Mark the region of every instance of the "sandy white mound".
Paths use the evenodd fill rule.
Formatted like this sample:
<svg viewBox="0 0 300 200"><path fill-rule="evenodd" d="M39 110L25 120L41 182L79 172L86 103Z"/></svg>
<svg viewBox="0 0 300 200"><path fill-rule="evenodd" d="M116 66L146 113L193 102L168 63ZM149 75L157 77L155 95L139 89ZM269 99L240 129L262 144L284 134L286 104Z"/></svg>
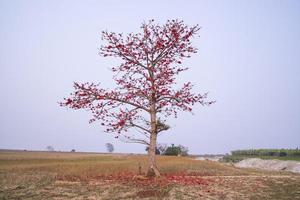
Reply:
<svg viewBox="0 0 300 200"><path fill-rule="evenodd" d="M274 170L278 171L281 170L288 171L296 173L300 173L300 162L294 161L290 161L272 160L265 160L258 158L250 158L241 161L235 164L236 167L245 168L255 168L269 170Z"/></svg>

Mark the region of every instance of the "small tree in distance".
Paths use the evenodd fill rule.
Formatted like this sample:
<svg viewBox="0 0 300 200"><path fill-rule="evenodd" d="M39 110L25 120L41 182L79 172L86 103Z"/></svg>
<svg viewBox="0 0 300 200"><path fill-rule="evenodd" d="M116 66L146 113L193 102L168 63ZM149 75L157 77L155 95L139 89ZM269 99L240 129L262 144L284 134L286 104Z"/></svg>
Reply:
<svg viewBox="0 0 300 200"><path fill-rule="evenodd" d="M113 144L109 143L106 143L105 145L108 152L111 153L114 151L114 147Z"/></svg>
<svg viewBox="0 0 300 200"><path fill-rule="evenodd" d="M54 147L49 145L49 146L46 147L47 151L53 152L54 151Z"/></svg>
<svg viewBox="0 0 300 200"><path fill-rule="evenodd" d="M155 153L158 133L168 130L169 126L165 123L167 118L171 116L177 117L178 111L186 111L191 112L193 104L209 105L213 103L212 101L205 101L207 94L195 94L191 92L192 85L189 81L180 87L175 85L176 76L189 68L182 63L185 58L189 58L192 54L197 52L196 48L192 46L191 39L196 36L199 30L199 26L187 26L182 21L176 20L172 20L163 25L156 24L153 19L148 22L142 24L140 33L131 33L125 36L112 32L103 31L102 38L107 43L101 47L99 54L105 57L115 57L121 59L121 65L110 68L115 74L113 78L118 86L112 90L100 88L99 84L91 83L74 83L75 90L70 97L65 99L60 106L65 106L75 109L89 109L92 113L93 117L90 121L102 120L101 125L105 126L106 133L116 133L115 137L120 139L125 142L143 144L149 146L148 157L148 176L160 176L159 170L157 169ZM129 133L128 130L133 128L137 131Z"/></svg>

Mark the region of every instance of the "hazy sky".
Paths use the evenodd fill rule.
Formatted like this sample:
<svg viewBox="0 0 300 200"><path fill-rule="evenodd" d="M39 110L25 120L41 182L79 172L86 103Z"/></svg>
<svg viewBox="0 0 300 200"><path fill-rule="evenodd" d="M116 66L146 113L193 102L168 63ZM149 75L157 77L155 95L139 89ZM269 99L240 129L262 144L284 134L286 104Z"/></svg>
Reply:
<svg viewBox="0 0 300 200"><path fill-rule="evenodd" d="M101 31L106 30L125 33L138 31L142 22L153 18L160 23L164 23L168 19L182 19L188 25L199 24L202 28L200 32L201 37L194 40L194 44L199 48L199 52L185 62L191 69L178 78L178 82L190 81L196 85L194 92L209 92L209 98L218 102L210 107L198 107L194 109L194 115L187 113L180 114L178 119L169 119L171 129L159 138L159 143L173 143L188 146L192 153L225 153L235 149L248 148L293 148L300 147L300 1L244 1L240 0L232 1L177 1L173 0L165 1L125 1L121 0L99 1L54 1L28 1L0 0L0 83L1 87L0 110L0 148L45 150L46 146L51 145L57 150L98 151L105 151L105 143L109 142L113 143L117 152L145 152L142 145L121 143L111 135L103 132L103 127L96 123L89 125L90 114L84 111L76 111L60 107L57 102L67 96L72 90L73 81L88 81L101 82L106 87L113 86L110 72L108 68L118 63L114 58L103 58L97 55L101 40Z"/></svg>

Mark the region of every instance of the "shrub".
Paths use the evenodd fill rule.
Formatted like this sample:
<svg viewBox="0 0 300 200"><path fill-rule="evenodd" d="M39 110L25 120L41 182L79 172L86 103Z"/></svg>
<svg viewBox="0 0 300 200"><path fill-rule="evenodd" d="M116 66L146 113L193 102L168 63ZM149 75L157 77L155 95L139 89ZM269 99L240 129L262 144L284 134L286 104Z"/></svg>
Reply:
<svg viewBox="0 0 300 200"><path fill-rule="evenodd" d="M181 151L180 147L178 146L174 146L174 144L173 144L167 148L165 154L166 155L175 156L180 155Z"/></svg>

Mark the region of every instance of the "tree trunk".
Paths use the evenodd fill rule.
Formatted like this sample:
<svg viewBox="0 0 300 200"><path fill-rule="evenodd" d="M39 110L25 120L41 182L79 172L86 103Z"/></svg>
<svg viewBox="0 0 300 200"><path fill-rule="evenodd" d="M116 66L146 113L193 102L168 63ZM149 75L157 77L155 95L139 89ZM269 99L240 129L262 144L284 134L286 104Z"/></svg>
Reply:
<svg viewBox="0 0 300 200"><path fill-rule="evenodd" d="M151 120L151 129L150 142L148 154L148 160L149 158L148 165L148 169L147 176L149 177L160 176L160 173L156 165L156 151L157 133L157 125L156 114L155 101L155 97L153 93L152 95L151 110L150 114Z"/></svg>
<svg viewBox="0 0 300 200"><path fill-rule="evenodd" d="M148 169L147 176L150 177L156 176L160 176L160 173L156 165L156 154L155 156L156 150L156 143L157 135L155 134L151 134L150 139L150 144L148 154L148 160L149 158L148 165Z"/></svg>

